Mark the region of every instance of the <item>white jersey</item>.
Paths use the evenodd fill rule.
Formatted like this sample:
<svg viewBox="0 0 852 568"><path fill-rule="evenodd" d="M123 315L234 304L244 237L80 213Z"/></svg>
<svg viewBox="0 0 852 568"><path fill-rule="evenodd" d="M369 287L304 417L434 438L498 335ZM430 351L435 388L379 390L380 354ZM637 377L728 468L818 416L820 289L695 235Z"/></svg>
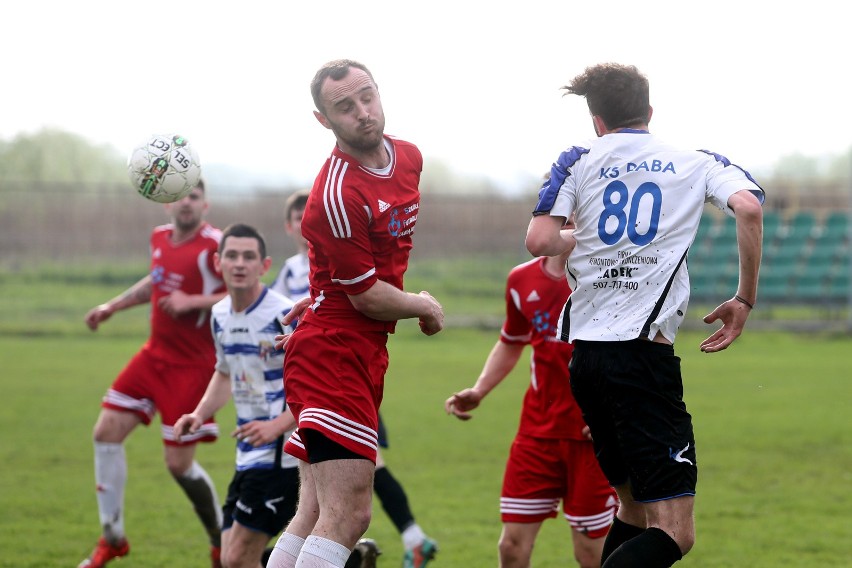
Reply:
<svg viewBox="0 0 852 568"><path fill-rule="evenodd" d="M309 281L309 275L310 269L307 254L301 253L297 253L286 260L270 288L294 301L310 296Z"/></svg>
<svg viewBox="0 0 852 568"><path fill-rule="evenodd" d="M281 414L285 407L285 397L283 377L284 351L274 349L275 336L292 330L281 325L280 320L293 307L293 302L274 291L265 288L257 301L243 312L233 312L230 295L226 296L212 307L211 324L217 355L216 370L230 377L238 427L253 420L271 420ZM297 467L297 461L281 450L283 441L292 433L287 431L278 441L256 448L239 440L236 451L236 469L240 471L248 469L270 469L276 466L276 454L281 468Z"/></svg>
<svg viewBox="0 0 852 568"><path fill-rule="evenodd" d="M549 180L542 187L534 215L546 214L568 218L576 212L576 247L568 259L568 279L573 290L560 319L559 333L564 340L621 341L642 337L652 339L659 333L673 343L686 311L690 292L686 257L697 231L705 202L712 203L729 215L734 215L727 205L728 197L740 190L751 190L762 203L765 194L748 173L719 155L704 151L686 151L670 146L644 130L624 130L609 134L563 152L553 166Z"/></svg>

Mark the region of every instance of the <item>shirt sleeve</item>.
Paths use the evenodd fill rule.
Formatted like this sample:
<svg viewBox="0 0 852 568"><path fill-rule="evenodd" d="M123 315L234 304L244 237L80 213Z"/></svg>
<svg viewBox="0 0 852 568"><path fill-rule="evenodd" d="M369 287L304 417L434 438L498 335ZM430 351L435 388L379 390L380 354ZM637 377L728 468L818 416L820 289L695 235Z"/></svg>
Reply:
<svg viewBox="0 0 852 568"><path fill-rule="evenodd" d="M521 296L517 286L516 279L513 272L508 279L505 296L506 306L506 317L501 331L500 340L505 343L526 345L530 343L532 336L532 328L531 323L524 315L521 310Z"/></svg>

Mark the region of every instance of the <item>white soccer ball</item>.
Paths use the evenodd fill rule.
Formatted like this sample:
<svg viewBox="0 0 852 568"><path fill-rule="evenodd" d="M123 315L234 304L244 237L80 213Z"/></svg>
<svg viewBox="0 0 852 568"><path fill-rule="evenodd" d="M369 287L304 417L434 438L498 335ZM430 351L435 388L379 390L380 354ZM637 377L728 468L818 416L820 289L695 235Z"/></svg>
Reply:
<svg viewBox="0 0 852 568"><path fill-rule="evenodd" d="M174 202L186 196L199 182L201 175L201 170L198 154L184 137L177 135L169 134L167 135L154 135L134 149L129 156L127 167L131 182L140 195L150 200L162 203Z"/></svg>

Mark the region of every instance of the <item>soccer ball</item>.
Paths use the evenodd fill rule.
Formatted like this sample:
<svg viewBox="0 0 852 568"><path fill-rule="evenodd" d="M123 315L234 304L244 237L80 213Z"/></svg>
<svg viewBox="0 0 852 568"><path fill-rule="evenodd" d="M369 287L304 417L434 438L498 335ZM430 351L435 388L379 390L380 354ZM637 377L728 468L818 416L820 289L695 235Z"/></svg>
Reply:
<svg viewBox="0 0 852 568"><path fill-rule="evenodd" d="M201 169L197 153L184 137L177 135L170 134L166 135L154 135L134 149L129 156L127 167L131 182L136 190L144 197L150 200L162 203L174 202L186 196L199 182L201 175Z"/></svg>

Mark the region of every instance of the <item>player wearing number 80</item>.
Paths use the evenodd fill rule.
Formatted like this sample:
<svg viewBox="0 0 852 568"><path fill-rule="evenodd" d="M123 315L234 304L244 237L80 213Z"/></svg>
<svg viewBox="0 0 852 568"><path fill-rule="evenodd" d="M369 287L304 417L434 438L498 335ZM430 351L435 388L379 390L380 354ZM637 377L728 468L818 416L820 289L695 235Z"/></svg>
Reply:
<svg viewBox="0 0 852 568"><path fill-rule="evenodd" d="M756 298L761 249L763 191L746 171L712 152L680 149L663 142L647 130L652 113L647 79L633 66L603 64L588 68L564 89L586 98L597 138L568 149L559 156L542 188L525 241L532 255L558 256L571 245L559 231L572 214L576 215L575 247L568 260L569 282L573 290L560 319L559 336L575 345L570 368L572 390L592 434L601 468L619 495L621 505L603 550L604 566L671 566L694 544L693 505L697 473L691 418L684 403L680 366L672 346L690 299L686 256L695 236L706 201L736 218L740 267L738 290L704 319L708 324L720 319L724 325L701 344L702 352L722 351L740 335Z"/></svg>

